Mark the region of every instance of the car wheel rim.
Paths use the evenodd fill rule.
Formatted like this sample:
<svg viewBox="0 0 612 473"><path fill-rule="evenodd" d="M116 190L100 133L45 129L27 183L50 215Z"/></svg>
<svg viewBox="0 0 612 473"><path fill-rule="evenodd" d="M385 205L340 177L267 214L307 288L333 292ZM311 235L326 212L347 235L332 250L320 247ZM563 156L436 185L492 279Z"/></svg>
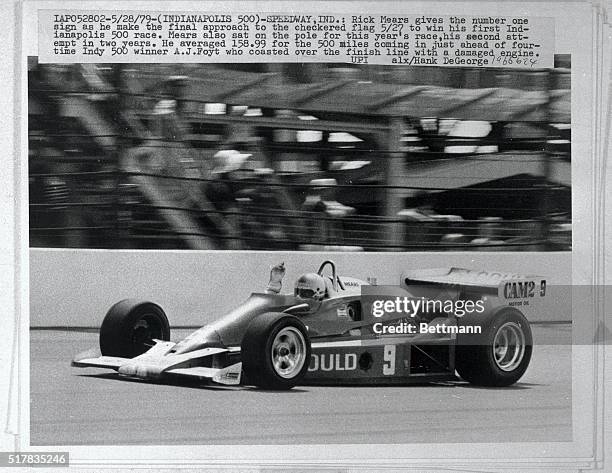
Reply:
<svg viewBox="0 0 612 473"><path fill-rule="evenodd" d="M276 373L281 377L287 379L291 379L298 375L304 366L306 354L306 345L305 338L299 330L293 327L285 327L278 332L272 344L271 353L273 366Z"/></svg>
<svg viewBox="0 0 612 473"><path fill-rule="evenodd" d="M525 351L525 336L521 327L517 324L513 322L508 322L500 326L497 330L492 348L495 362L498 368L504 371L509 372L515 370L521 363L523 359Z"/></svg>

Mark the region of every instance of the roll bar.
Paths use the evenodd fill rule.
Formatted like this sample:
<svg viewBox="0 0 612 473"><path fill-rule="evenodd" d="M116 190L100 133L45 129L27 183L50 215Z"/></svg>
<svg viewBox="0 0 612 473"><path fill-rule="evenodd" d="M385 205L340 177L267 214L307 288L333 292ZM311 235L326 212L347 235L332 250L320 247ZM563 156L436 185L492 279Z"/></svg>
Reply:
<svg viewBox="0 0 612 473"><path fill-rule="evenodd" d="M331 260L325 260L320 266L317 272L318 275L322 275L324 269L327 265L331 266L332 274L332 283L334 291L338 291L338 285L343 290L345 289L344 285L337 275L336 271L336 267L335 263Z"/></svg>

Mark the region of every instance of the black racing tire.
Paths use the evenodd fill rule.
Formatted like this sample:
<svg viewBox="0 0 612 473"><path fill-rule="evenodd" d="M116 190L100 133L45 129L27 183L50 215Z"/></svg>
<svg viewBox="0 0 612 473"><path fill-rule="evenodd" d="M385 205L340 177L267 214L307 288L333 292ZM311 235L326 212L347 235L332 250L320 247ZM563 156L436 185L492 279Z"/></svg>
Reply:
<svg viewBox="0 0 612 473"><path fill-rule="evenodd" d="M291 389L302 381L308 369L311 355L311 346L306 327L297 317L283 313L266 313L258 316L250 323L246 331L241 344L241 352L242 366L245 378L245 384L251 384L264 389L285 390Z"/></svg>
<svg viewBox="0 0 612 473"><path fill-rule="evenodd" d="M125 299L113 305L106 314L101 327L99 336L100 348L102 355L128 358L132 358L145 352L154 344L153 339L170 341L170 329L167 317L161 307L151 302L141 301L130 299Z"/></svg>
<svg viewBox="0 0 612 473"><path fill-rule="evenodd" d="M532 333L528 321L518 310L508 308L501 310L493 316L489 323L482 325L482 334L475 338L470 339L469 335L459 337L456 352L455 366L458 373L463 379L475 385L500 387L514 384L521 378L527 369L531 358L533 345Z"/></svg>

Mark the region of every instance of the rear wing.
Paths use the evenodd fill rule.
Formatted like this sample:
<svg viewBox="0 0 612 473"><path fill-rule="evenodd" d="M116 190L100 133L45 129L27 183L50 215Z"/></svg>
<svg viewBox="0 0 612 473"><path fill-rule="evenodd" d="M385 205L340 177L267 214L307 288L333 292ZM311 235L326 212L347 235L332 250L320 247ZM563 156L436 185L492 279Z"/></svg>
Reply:
<svg viewBox="0 0 612 473"><path fill-rule="evenodd" d="M479 271L452 267L454 268L442 268L423 270L407 271L402 274L400 285L407 289L412 286L430 286L498 297L507 303L518 300L528 300L534 298L540 298L546 296L546 279L540 276L500 272Z"/></svg>

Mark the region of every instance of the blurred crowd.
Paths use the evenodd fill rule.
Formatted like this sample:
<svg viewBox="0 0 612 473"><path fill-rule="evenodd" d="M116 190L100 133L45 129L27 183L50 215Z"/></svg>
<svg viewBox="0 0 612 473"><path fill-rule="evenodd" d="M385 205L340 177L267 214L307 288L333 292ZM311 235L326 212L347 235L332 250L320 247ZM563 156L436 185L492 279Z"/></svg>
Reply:
<svg viewBox="0 0 612 473"><path fill-rule="evenodd" d="M257 90L259 83L274 75L281 96L284 84L303 84L312 96L323 93L307 84L323 80L350 81L390 81L398 74L381 68L362 69L320 65L299 68L294 65L213 66L209 65L40 65L32 58L29 70L29 123L30 239L32 246L126 248L167 248L293 250L498 250L571 249L571 189L569 182L551 181L547 176L486 176L467 185L451 184L458 176L451 163L472 161L475 175L480 158L510 153L538 162L549 157L569 163L570 129L564 124L531 125L473 120L406 117L403 124L400 149L393 150L366 131L342 131L347 115L275 107L251 106L247 96L242 103L231 103L231 95ZM432 81L433 69L442 82L452 79L462 87L486 85L490 75L463 71L463 75L442 74L437 68L422 68L425 79L411 70L413 84ZM231 92L218 93L217 102L193 99L193 92L211 76L232 78ZM416 171L423 181L436 179L437 185L421 185ZM529 199L516 198L528 186ZM308 128L311 123L331 123L328 130L322 125ZM450 169L447 175L439 175L442 164ZM288 124L304 122L304 130ZM396 160L392 171L387 163ZM515 175L522 175L519 163Z"/></svg>

